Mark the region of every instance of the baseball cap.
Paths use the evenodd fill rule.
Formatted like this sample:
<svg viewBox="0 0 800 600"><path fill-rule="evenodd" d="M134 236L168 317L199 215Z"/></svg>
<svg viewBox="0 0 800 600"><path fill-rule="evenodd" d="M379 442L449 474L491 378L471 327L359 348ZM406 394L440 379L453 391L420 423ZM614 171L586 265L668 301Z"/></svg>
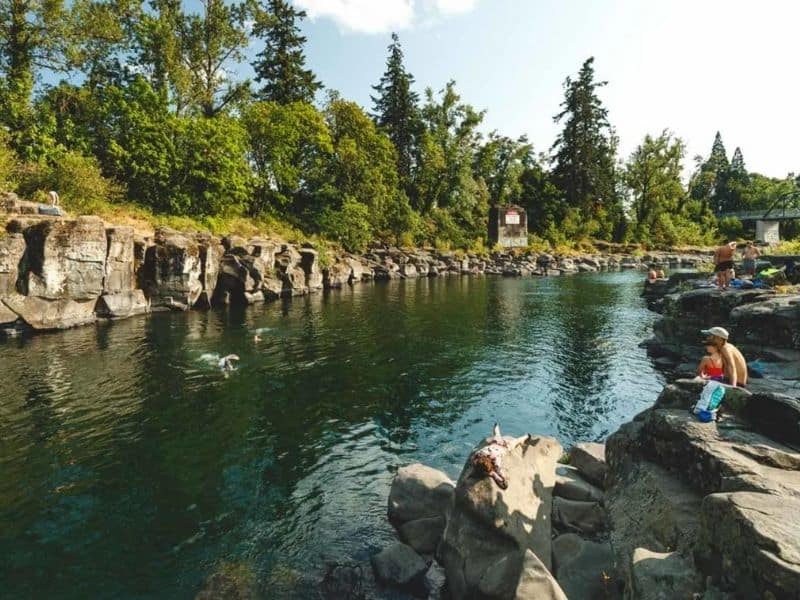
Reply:
<svg viewBox="0 0 800 600"><path fill-rule="evenodd" d="M701 334L708 336L715 336L723 339L728 340L729 336L729 332L725 329L721 327L716 326L708 329L701 330Z"/></svg>

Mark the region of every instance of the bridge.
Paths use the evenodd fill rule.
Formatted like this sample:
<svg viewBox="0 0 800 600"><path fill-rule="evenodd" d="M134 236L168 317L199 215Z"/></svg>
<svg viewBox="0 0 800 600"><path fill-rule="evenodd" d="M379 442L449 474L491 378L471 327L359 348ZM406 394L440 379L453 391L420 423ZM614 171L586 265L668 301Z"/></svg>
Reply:
<svg viewBox="0 0 800 600"><path fill-rule="evenodd" d="M721 213L718 217L734 217L743 222L755 222L756 228L756 240L765 243L776 243L780 242L779 225L780 221L800 220L800 191L780 195L767 209Z"/></svg>

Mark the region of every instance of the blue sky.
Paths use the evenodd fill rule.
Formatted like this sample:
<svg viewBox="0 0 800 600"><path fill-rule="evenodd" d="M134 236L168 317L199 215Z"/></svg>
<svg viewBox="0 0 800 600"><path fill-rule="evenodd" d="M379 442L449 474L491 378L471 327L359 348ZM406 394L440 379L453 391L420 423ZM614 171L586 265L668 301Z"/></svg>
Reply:
<svg viewBox="0 0 800 600"><path fill-rule="evenodd" d="M371 88L383 74L390 31L399 32L409 70L415 75L419 91L428 86L438 90L450 79L455 79L463 99L478 108L488 109L484 128L513 136L527 134L539 152L548 150L559 128L551 121L561 101L564 77L576 73L587 56L594 56L598 78L610 81L601 93L621 140L620 154L627 156L646 134L669 128L688 143L687 168L695 154L708 154L716 130L720 130L729 153L741 145L748 168L774 177L800 171L800 38L795 31L800 18L800 3L793 0L693 0L648 1L634 0L292 0L310 13L304 26L309 64L326 85L369 108Z"/></svg>

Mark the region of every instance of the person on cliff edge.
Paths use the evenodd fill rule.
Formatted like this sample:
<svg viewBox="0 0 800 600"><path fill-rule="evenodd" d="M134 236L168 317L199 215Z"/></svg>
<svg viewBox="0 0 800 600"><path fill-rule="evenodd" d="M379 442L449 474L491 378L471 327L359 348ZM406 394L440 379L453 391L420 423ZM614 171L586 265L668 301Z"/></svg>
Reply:
<svg viewBox="0 0 800 600"><path fill-rule="evenodd" d="M723 382L731 386L746 387L748 380L748 371L746 362L744 356L734 345L729 342L729 333L726 329L716 326L700 331L706 338L706 344L714 347L722 358L723 369L724 375Z"/></svg>

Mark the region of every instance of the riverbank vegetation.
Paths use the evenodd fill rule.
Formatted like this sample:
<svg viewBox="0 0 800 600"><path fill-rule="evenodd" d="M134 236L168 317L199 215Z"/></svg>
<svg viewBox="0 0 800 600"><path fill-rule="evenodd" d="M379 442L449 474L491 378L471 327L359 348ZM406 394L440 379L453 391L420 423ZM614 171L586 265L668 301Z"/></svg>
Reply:
<svg viewBox="0 0 800 600"><path fill-rule="evenodd" d="M35 198L54 188L72 211L213 230L275 230L293 236L318 235L359 251L376 238L403 245L434 244L440 248L484 248L489 205L515 203L527 208L532 246L573 246L591 240L640 243L650 246L711 243L720 238L745 235L740 221L715 214L768 207L779 195L800 189L800 177L772 178L748 172L739 147L730 160L718 133L708 158L698 157L688 186L682 182L685 144L668 129L646 137L629 157L619 157L617 136L601 99L592 57L564 82L564 99L554 118L562 128L552 148L535 147L529 140L481 130L485 113L462 99L454 80L420 93L404 63L400 39L392 35L385 72L375 86L368 110L327 88L306 65L301 22L306 15L285 0L201 1L198 11L169 0L60 0L0 1L0 186ZM252 80L241 77L248 47L256 47Z"/></svg>

